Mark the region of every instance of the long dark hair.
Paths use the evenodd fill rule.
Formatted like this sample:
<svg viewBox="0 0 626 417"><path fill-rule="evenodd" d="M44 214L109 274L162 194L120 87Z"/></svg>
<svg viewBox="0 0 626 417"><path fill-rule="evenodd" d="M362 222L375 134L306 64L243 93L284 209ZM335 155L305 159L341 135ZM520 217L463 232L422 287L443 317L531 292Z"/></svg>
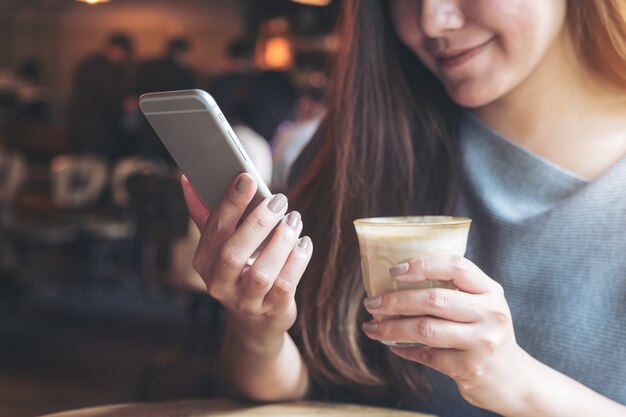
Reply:
<svg viewBox="0 0 626 417"><path fill-rule="evenodd" d="M426 386L416 366L411 366L379 345L362 336L360 325L368 316L361 304L365 294L361 282L358 245L352 223L355 218L370 216L437 213L448 213L453 210L459 167L457 147L458 107L451 101L440 83L397 38L392 29L387 3L378 1L346 0L341 27L341 45L337 55L329 95L327 115L311 145L317 147L314 158L309 161L290 197L293 206L303 213L306 231L314 241L314 256L297 292L299 317L293 332L314 379L323 386L343 386L355 388L364 393L381 392L380 387L394 383L415 393L426 392Z"/></svg>

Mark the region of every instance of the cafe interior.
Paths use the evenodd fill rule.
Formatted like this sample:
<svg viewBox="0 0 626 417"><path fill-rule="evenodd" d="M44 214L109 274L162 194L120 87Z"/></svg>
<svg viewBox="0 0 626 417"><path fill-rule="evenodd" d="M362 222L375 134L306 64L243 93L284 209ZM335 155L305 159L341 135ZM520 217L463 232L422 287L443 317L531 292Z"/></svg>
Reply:
<svg viewBox="0 0 626 417"><path fill-rule="evenodd" d="M339 41L334 31L339 13L339 0L0 0L0 416L27 417L105 404L217 397L222 394L212 383L223 318L219 305L207 294L191 263L199 233L189 218L182 194L179 170L139 110L138 97L149 92L198 88L213 94L230 121L253 128L271 157L267 179L273 191L285 190L290 165L312 135L323 112L328 68ZM259 106L259 96L269 89L275 93Z"/></svg>

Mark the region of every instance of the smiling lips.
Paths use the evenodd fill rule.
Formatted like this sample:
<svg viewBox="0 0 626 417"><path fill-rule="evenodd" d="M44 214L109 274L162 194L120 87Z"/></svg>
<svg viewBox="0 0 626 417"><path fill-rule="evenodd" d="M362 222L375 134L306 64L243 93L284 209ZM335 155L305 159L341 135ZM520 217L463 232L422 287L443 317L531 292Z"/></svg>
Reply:
<svg viewBox="0 0 626 417"><path fill-rule="evenodd" d="M470 48L459 50L459 49L450 51L438 52L433 53L433 55L440 67L445 68L454 68L467 62L482 51L493 39L493 37L485 42L476 46Z"/></svg>

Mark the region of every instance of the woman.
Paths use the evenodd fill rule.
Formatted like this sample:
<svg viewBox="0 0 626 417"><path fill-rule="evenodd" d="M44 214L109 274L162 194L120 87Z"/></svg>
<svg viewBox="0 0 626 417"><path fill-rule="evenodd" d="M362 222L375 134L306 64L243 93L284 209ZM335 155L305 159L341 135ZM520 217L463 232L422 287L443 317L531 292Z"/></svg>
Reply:
<svg viewBox="0 0 626 417"><path fill-rule="evenodd" d="M290 200L302 213L310 236L297 240L303 225L297 212L287 213L287 199L279 194L259 206L237 229L237 223L256 187L245 173L237 178L223 202L210 214L185 183L189 210L204 232L194 261L212 295L224 303L229 315L221 360L223 375L236 394L271 402L320 394L355 402L362 396L387 405L397 401L403 406L444 416L487 416L492 412L507 416L626 416L626 359L624 225L626 221L624 182L626 175L626 9L620 0L573 1L561 0L393 0L386 2L347 0L342 41L327 118L303 159L307 161ZM467 257L424 257L391 269L390 274L403 281L434 279L452 281L460 291L425 289L400 292L365 300L360 278L358 248L351 221L363 216L436 213L464 214L474 219ZM385 348L376 340L419 341L429 348ZM246 260L278 223L274 236L251 267L246 267ZM372 313L407 316L394 320L370 321ZM308 266L314 241L316 253Z"/></svg>

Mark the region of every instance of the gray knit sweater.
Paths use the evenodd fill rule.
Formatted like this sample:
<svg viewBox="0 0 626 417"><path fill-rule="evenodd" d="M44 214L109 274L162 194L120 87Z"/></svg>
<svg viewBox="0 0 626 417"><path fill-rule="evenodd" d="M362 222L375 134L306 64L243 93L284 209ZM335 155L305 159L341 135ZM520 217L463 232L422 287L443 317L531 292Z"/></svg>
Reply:
<svg viewBox="0 0 626 417"><path fill-rule="evenodd" d="M614 400L626 404L626 158L620 161L596 180L587 181L537 156L509 141L468 114L461 122L461 146L463 154L465 179L458 213L473 219L467 256L490 276L502 284L512 313L518 343L535 358ZM433 371L431 376L436 390L435 399L425 404L425 410L442 417L469 417L494 415L471 406L461 398L452 380Z"/></svg>

